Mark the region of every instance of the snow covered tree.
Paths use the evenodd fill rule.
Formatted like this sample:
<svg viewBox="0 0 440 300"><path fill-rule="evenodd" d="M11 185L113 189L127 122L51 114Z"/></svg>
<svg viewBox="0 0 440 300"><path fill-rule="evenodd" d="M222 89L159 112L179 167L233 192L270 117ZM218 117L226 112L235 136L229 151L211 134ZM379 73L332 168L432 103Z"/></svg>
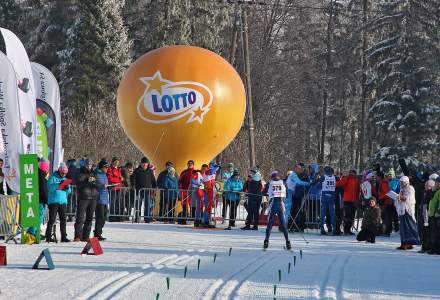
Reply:
<svg viewBox="0 0 440 300"><path fill-rule="evenodd" d="M438 70L433 70L438 66L432 66L435 46L428 36L428 28L423 23L426 11L433 2L427 1L422 8L412 0L400 0L396 1L382 1L381 5L386 13L382 16L373 20L371 24L381 34L376 34L381 37L368 51L369 58L374 67L376 74L374 90L377 100L370 109L370 113L375 129L374 137L378 150L372 159L378 161L396 166L399 158L405 158L407 162L416 166L420 164L419 160L428 152L434 150L438 145L438 115L440 111L438 95L431 93L434 87L433 76ZM437 16L431 15L431 20Z"/></svg>
<svg viewBox="0 0 440 300"><path fill-rule="evenodd" d="M44 65L52 71L57 78L59 78L59 68L61 61L59 54L60 51L66 48L68 39L67 33L74 23L77 15L77 7L76 0L67 0L63 1L50 1L44 5L39 9L32 8L33 15L37 15L38 22L26 43L29 55L32 60Z"/></svg>
<svg viewBox="0 0 440 300"><path fill-rule="evenodd" d="M117 88L124 69L129 63L129 52L130 44L127 38L127 34L121 14L124 1L116 0L81 0L78 5L78 18L69 33L66 47L61 54L61 90L66 104L77 104L92 101L114 101Z"/></svg>
<svg viewBox="0 0 440 300"><path fill-rule="evenodd" d="M225 46L225 40L223 34L226 29L231 27L229 12L229 7L220 6L216 1L200 1L178 0L171 1L165 0L127 0L126 3L124 13L126 23L129 30L129 37L133 42L133 46L131 56L135 59L149 51L167 45L191 45L203 47L218 53L224 52Z"/></svg>

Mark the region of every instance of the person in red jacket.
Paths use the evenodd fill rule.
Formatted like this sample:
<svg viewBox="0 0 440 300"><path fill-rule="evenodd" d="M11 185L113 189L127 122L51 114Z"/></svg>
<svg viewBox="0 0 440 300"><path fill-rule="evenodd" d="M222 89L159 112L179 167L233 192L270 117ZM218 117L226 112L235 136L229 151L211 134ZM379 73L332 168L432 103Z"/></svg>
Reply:
<svg viewBox="0 0 440 300"><path fill-rule="evenodd" d="M122 171L120 165L120 159L116 157L112 157L111 166L107 170L107 177L109 185L115 185L109 192L110 196L110 215L117 215L108 218L110 222L118 222L122 221L122 215L125 209L124 201L122 201L120 191L123 186L124 179L122 176Z"/></svg>
<svg viewBox="0 0 440 300"><path fill-rule="evenodd" d="M190 193L191 186L191 182L193 174L194 168L194 161L190 159L187 163L187 169L181 172L178 182L179 191L179 198L182 203L182 212L179 216L178 224L186 225L187 212L190 211L190 205L191 191Z"/></svg>
<svg viewBox="0 0 440 300"><path fill-rule="evenodd" d="M360 181L355 170L350 170L348 176L344 176L336 183L336 187L344 189L343 195L343 199L344 205L343 204L344 216L344 235L354 235L351 230L353 225L355 216L356 208L355 203L359 202L360 188Z"/></svg>
<svg viewBox="0 0 440 300"><path fill-rule="evenodd" d="M392 216L394 207L392 199L386 195L390 190L389 181L390 178L382 172L379 175L379 204L381 211L381 217L383 221L384 225L383 231L383 235L389 237L392 231Z"/></svg>

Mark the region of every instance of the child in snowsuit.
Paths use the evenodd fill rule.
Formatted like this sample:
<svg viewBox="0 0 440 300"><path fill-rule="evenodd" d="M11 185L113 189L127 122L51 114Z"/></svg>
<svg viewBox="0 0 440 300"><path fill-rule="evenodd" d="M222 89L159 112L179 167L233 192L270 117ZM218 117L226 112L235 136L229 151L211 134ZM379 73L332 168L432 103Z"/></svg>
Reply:
<svg viewBox="0 0 440 300"><path fill-rule="evenodd" d="M321 200L321 215L320 226L322 235L326 235L327 233L324 228L325 220L328 211L329 212L334 235L340 235L336 229L335 205L336 195L336 179L334 175L333 176L333 171L331 167L327 166L324 169L325 175L320 178L320 184L322 185Z"/></svg>
<svg viewBox="0 0 440 300"><path fill-rule="evenodd" d="M358 241L365 241L371 243L375 243L375 238L377 233L377 229L380 223L381 219L381 212L379 207L377 205L376 200L373 196L369 202L369 206L365 207L364 217L363 217L361 230L358 235L357 238Z"/></svg>
<svg viewBox="0 0 440 300"><path fill-rule="evenodd" d="M271 181L267 185L265 189L265 195L269 197L269 214L268 221L264 243L264 249L268 248L269 243L269 239L274 221L275 215L277 215L280 223L279 228L283 233L286 241L286 247L289 251L291 248L291 244L289 240L288 233L286 226L285 213L285 208L284 203L286 196L286 188L283 181L280 177L279 173L276 171L271 174Z"/></svg>

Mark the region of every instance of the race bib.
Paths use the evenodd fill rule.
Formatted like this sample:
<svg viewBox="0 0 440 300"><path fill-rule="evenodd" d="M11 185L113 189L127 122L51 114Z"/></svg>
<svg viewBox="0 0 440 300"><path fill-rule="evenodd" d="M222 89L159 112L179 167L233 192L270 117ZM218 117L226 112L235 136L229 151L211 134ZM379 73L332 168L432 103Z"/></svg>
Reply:
<svg viewBox="0 0 440 300"><path fill-rule="evenodd" d="M333 176L325 176L324 180L322 184L322 191L325 192L335 192L336 184L336 178Z"/></svg>
<svg viewBox="0 0 440 300"><path fill-rule="evenodd" d="M285 198L286 196L286 190L283 182L281 181L275 181L277 182L272 182L272 194L274 198L278 197Z"/></svg>

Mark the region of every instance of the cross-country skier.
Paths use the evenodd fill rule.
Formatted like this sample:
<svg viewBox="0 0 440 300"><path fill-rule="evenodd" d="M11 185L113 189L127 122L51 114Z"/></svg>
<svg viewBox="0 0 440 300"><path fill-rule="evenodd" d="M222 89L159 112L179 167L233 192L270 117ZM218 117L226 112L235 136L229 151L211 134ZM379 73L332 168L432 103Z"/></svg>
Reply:
<svg viewBox="0 0 440 300"><path fill-rule="evenodd" d="M321 218L320 222L321 232L322 235L326 235L327 233L324 228L325 220L327 212L328 211L330 215L333 232L334 235L339 235L339 233L336 229L335 205L336 193L335 194L336 187L336 179L333 173L333 169L327 165L324 169L324 175L320 179L320 184L322 185L321 200Z"/></svg>
<svg viewBox="0 0 440 300"><path fill-rule="evenodd" d="M271 175L271 181L267 185L265 189L265 193L269 198L269 214L268 221L264 243L263 247L267 250L269 243L269 239L274 221L275 215L277 215L280 223L279 228L283 232L286 242L286 247L289 251L291 248L291 244L289 240L288 233L286 225L285 212L285 208L284 203L286 196L286 188L284 184L283 180L281 180L278 172L274 171Z"/></svg>

